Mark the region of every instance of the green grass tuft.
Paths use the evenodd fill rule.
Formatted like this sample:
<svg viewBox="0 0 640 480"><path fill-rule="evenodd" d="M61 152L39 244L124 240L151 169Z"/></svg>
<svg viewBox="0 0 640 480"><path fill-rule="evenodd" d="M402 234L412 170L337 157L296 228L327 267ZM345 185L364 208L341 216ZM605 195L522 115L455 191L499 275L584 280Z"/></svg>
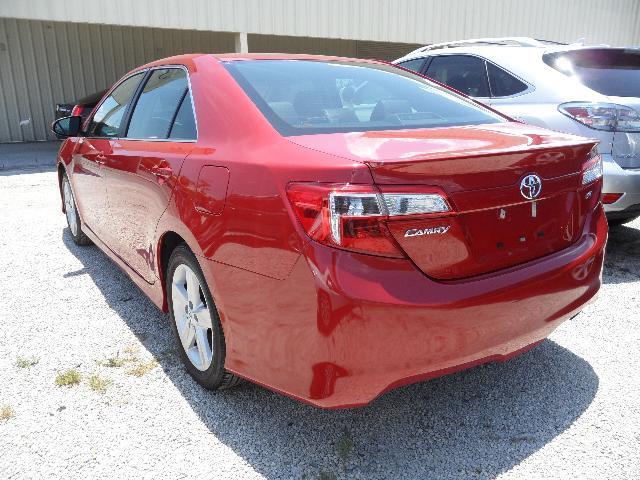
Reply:
<svg viewBox="0 0 640 480"><path fill-rule="evenodd" d="M108 379L100 377L100 376L96 374L89 377L88 382L90 388L96 392L104 394L109 386L112 384L112 381Z"/></svg>
<svg viewBox="0 0 640 480"><path fill-rule="evenodd" d="M139 349L136 345L126 346L123 350L125 356L121 357L119 353L114 357L111 357L103 361L97 361L98 364L106 367L113 368L119 368L123 366L128 363L137 361L137 354Z"/></svg>
<svg viewBox="0 0 640 480"><path fill-rule="evenodd" d="M22 357L18 356L16 361L16 365L20 368L29 368L38 364L39 362L39 358L35 357L36 356L28 357Z"/></svg>
<svg viewBox="0 0 640 480"><path fill-rule="evenodd" d="M155 368L158 364L157 360L152 360L148 362L141 362L137 365L128 371L127 373L134 376L140 377L146 374Z"/></svg>
<svg viewBox="0 0 640 480"><path fill-rule="evenodd" d="M10 405L5 405L0 408L0 421L7 421L14 416L14 412Z"/></svg>
<svg viewBox="0 0 640 480"><path fill-rule="evenodd" d="M127 360L121 357L115 356L117 357L111 357L102 362L98 363L106 367L113 368L117 368L121 367L125 364Z"/></svg>
<svg viewBox="0 0 640 480"><path fill-rule="evenodd" d="M77 371L73 369L70 369L63 372L59 372L56 377L55 382L56 386L64 386L71 387L79 384L81 380L81 374Z"/></svg>

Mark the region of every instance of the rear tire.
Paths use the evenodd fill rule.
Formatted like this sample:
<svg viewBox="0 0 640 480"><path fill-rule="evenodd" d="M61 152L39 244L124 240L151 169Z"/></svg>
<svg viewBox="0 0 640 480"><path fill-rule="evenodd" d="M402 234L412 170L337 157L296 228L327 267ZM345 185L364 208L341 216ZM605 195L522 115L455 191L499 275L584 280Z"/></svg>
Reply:
<svg viewBox="0 0 640 480"><path fill-rule="evenodd" d="M77 207L69 179L66 174L63 174L61 187L66 216L69 230L73 240L76 245L83 246L92 245L93 242L83 233Z"/></svg>
<svg viewBox="0 0 640 480"><path fill-rule="evenodd" d="M230 388L240 383L241 379L224 369L226 351L224 336L218 314L206 281L195 256L184 243L175 248L170 257L166 274L166 287L168 307L171 325L185 366L189 374L202 386L211 390Z"/></svg>

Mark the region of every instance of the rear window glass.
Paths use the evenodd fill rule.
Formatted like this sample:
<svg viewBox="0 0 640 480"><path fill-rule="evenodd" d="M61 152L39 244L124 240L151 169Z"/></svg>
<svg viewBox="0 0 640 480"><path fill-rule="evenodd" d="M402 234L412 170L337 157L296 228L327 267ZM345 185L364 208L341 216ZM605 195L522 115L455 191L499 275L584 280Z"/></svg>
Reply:
<svg viewBox="0 0 640 480"><path fill-rule="evenodd" d="M543 61L553 68L569 76L574 76L582 83L588 87L602 94L610 96L633 97L640 97L640 50L610 49L585 49L567 52L549 53L543 56Z"/></svg>
<svg viewBox="0 0 640 480"><path fill-rule="evenodd" d="M128 128L127 137L137 139L163 139L167 137L177 110L188 89L187 75L184 70L176 68L154 70L150 75L135 105Z"/></svg>
<svg viewBox="0 0 640 480"><path fill-rule="evenodd" d="M226 62L225 66L273 126L284 136L324 133L377 130L388 130L485 124L505 121L501 117L417 75L388 65L359 62L328 62L305 60L252 60Z"/></svg>
<svg viewBox="0 0 640 480"><path fill-rule="evenodd" d="M502 97L515 95L524 91L529 87L524 83L509 73L493 64L491 62L487 62L487 69L492 97Z"/></svg>
<svg viewBox="0 0 640 480"><path fill-rule="evenodd" d="M197 130L193 111L191 98L188 91L186 92L182 100L170 132L169 138L174 139L178 139L193 140L197 139Z"/></svg>
<svg viewBox="0 0 640 480"><path fill-rule="evenodd" d="M398 64L401 66L407 69L420 73L425 62L425 58L419 58L417 59L413 59Z"/></svg>

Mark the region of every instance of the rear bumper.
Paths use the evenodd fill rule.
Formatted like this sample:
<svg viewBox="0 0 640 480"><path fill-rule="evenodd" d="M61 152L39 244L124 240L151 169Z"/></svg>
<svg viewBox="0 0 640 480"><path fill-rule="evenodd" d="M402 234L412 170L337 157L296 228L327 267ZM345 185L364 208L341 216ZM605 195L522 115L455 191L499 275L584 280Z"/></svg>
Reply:
<svg viewBox="0 0 640 480"><path fill-rule="evenodd" d="M640 169L623 169L612 159L610 154L603 154L604 179L603 186L603 193L625 193L619 200L612 204L605 205L605 210L609 218L621 218L633 216L640 214Z"/></svg>
<svg viewBox="0 0 640 480"><path fill-rule="evenodd" d="M596 293L600 286L607 227L602 207L598 207L587 219L581 238L569 248L521 266L466 280L437 283L425 276L410 261L357 254L325 247L311 242L287 280L267 282L247 294L263 299L264 308L250 319L232 318L249 311L247 301L238 312L227 301L223 317L227 346L227 369L287 395L323 408L337 408L364 405L391 388L441 375L489 361L504 360L525 350L546 338L561 322L576 314Z"/></svg>

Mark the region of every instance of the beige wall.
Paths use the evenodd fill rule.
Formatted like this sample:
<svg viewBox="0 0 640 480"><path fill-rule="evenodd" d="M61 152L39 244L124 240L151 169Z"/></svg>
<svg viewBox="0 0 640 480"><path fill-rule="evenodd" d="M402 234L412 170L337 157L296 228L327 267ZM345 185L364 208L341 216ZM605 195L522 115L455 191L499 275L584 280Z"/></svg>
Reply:
<svg viewBox="0 0 640 480"><path fill-rule="evenodd" d="M389 61L398 58L422 45L420 44L412 44L388 42L378 42L355 40L344 40L338 39L283 36L250 34L248 38L249 52L256 52L303 53L342 56L360 58L371 58Z"/></svg>
<svg viewBox="0 0 640 480"><path fill-rule="evenodd" d="M115 0L96 2L81 0L0 0L0 16L32 19L157 27L162 28L239 32L259 34L416 43L431 43L483 36L528 36L570 42L582 37L593 43L606 43L614 45L640 45L640 1L636 0Z"/></svg>
<svg viewBox="0 0 640 480"><path fill-rule="evenodd" d="M185 52L230 52L248 45L249 51L273 51L328 54L392 60L422 44L486 36L528 36L568 42L584 37L591 43L640 46L640 0L112 0L108 2L88 2L84 0L0 0L0 142L45 140L52 138L49 129L56 103L73 100L105 88L131 68L151 60Z"/></svg>
<svg viewBox="0 0 640 480"><path fill-rule="evenodd" d="M233 52L236 47L234 34L228 33L60 22L40 21L0 18L0 142L41 141L54 138L49 128L54 119L55 103L72 101L106 88L132 68L153 60L181 53L200 52ZM394 59L413 49L418 45L317 38L290 37L267 35L248 35L249 50L253 52L276 52L309 53L371 58Z"/></svg>
<svg viewBox="0 0 640 480"><path fill-rule="evenodd" d="M49 127L54 118L54 107L56 103L74 100L106 88L125 73L135 67L152 60L181 53L194 52L229 52L234 50L234 35L230 33L202 32L194 31L53 22L31 21L0 18L0 142L45 140L52 138Z"/></svg>

